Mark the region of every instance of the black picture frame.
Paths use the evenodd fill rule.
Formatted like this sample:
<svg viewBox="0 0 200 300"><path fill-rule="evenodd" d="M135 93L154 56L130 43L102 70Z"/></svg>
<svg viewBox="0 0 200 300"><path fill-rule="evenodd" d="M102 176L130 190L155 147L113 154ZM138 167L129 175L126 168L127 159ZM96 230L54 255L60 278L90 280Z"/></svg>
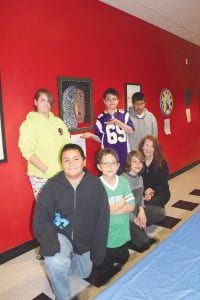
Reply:
<svg viewBox="0 0 200 300"><path fill-rule="evenodd" d="M5 137L4 120L3 109L2 94L1 77L0 78L0 163L2 162L6 162L7 160L6 143Z"/></svg>
<svg viewBox="0 0 200 300"><path fill-rule="evenodd" d="M93 121L92 98L92 83L91 79L87 78L58 77L59 106L59 111L61 119L64 121L67 127L70 132L78 132L87 130L91 130L93 127Z"/></svg>
<svg viewBox="0 0 200 300"><path fill-rule="evenodd" d="M140 92L141 90L141 84L137 83L125 83L125 99L126 103L125 101L126 110L128 111L131 106L132 108L132 95L136 92Z"/></svg>

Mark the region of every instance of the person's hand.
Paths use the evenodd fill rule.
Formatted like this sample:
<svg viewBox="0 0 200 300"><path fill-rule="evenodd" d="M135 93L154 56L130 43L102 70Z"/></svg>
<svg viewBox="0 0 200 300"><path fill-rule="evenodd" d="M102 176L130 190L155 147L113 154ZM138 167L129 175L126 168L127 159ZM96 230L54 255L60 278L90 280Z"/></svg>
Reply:
<svg viewBox="0 0 200 300"><path fill-rule="evenodd" d="M141 228L145 228L146 226L147 220L144 208L142 207L141 206L138 214L138 216L139 222L141 226Z"/></svg>
<svg viewBox="0 0 200 300"><path fill-rule="evenodd" d="M80 137L84 139L91 138L92 138L92 136L93 134L89 132L84 132L86 133L83 133Z"/></svg>
<svg viewBox="0 0 200 300"><path fill-rule="evenodd" d="M138 227L142 228L142 226L138 217L135 217L133 221Z"/></svg>
<svg viewBox="0 0 200 300"><path fill-rule="evenodd" d="M121 122L117 119L113 117L108 121L104 122L106 124L110 124L119 125L119 122Z"/></svg>
<svg viewBox="0 0 200 300"><path fill-rule="evenodd" d="M150 188L149 188L145 190L144 195L144 200L146 201L150 201L154 194L154 190Z"/></svg>
<svg viewBox="0 0 200 300"><path fill-rule="evenodd" d="M121 197L119 201L118 200L118 204L121 204L119 205L124 206L126 203L126 201L124 197Z"/></svg>
<svg viewBox="0 0 200 300"><path fill-rule="evenodd" d="M110 206L110 214L113 215L118 214L118 210L122 209L123 207L124 205L125 207L126 201L124 197L121 197L117 202L111 205Z"/></svg>

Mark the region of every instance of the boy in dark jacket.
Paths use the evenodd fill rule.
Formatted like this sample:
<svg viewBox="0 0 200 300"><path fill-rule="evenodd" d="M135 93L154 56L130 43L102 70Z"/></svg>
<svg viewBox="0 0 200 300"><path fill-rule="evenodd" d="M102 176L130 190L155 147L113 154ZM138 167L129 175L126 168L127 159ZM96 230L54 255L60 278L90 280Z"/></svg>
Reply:
<svg viewBox="0 0 200 300"><path fill-rule="evenodd" d="M40 253L44 258L45 267L57 300L65 300L70 299L70 289L68 276L85 278L90 274L92 267L92 262L96 265L101 264L105 255L108 232L109 216L109 206L106 192L99 178L90 174L85 168L85 156L83 151L77 144L66 144L61 151L61 162L64 170L49 180L43 189L36 204L33 222L33 227L35 236L40 244Z"/></svg>

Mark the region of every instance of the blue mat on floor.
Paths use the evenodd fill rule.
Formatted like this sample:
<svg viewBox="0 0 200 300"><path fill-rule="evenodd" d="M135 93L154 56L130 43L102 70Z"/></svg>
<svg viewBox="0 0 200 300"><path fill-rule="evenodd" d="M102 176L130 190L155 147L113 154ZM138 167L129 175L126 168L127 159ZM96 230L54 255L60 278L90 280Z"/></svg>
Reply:
<svg viewBox="0 0 200 300"><path fill-rule="evenodd" d="M159 299L166 300L172 299L179 300L200 300L200 212L197 212L156 248L146 256L126 273L123 275L107 289L94 299L99 300L108 300L112 299L119 300L161 300Z"/></svg>

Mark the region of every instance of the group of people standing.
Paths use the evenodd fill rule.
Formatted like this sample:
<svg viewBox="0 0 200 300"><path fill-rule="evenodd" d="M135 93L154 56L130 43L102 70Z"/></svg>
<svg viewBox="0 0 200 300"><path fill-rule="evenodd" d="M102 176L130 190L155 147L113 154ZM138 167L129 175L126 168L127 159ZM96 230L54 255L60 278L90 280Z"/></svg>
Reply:
<svg viewBox="0 0 200 300"><path fill-rule="evenodd" d="M165 214L164 208L170 197L168 182L168 166L157 135L157 123L155 117L145 107L146 101L143 93L139 92L132 96L133 105L128 112L118 109L119 95L115 89L109 88L103 94L105 109L97 118L94 133L87 132L82 134L82 138L90 138L102 144L96 156L96 166L100 173L99 178L89 173L85 166L86 160L84 153L80 146L71 143L69 132L64 122L59 118L54 116L51 110L53 98L50 92L45 89L38 90L34 97L36 112L30 112L20 127L19 146L23 156L28 162L28 174L32 187L34 196L37 201L34 214L33 225L34 234L40 245L40 253L44 258L44 264L57 300L65 300L70 299L70 292L68 276L88 277L91 272L93 265L107 266L122 265L128 260L130 248L145 250L150 246L150 240L145 230L147 226L157 223L164 218Z"/></svg>

